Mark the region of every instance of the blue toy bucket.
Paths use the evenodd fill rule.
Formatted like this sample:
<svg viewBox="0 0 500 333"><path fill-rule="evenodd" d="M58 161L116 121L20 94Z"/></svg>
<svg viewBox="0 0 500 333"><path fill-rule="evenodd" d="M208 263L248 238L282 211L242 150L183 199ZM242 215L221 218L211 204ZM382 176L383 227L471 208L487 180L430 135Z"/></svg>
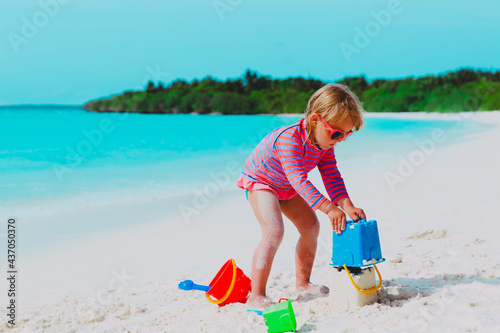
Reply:
<svg viewBox="0 0 500 333"><path fill-rule="evenodd" d="M350 220L347 221L345 230L340 235L333 232L332 247L332 261L331 265L337 267L343 267L344 265L350 267L367 267L385 261L382 256L378 231L377 225L377 221L373 220L367 221L363 220L356 222Z"/></svg>

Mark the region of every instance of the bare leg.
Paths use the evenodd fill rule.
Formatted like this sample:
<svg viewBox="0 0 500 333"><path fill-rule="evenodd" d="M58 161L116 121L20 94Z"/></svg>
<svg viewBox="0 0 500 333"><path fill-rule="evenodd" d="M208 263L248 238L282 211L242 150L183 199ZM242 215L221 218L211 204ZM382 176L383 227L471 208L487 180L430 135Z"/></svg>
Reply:
<svg viewBox="0 0 500 333"><path fill-rule="evenodd" d="M272 304L266 297L266 285L271 269L272 263L278 248L283 238L284 232L283 220L278 199L273 192L265 190L258 190L254 191L248 190L248 198L253 210L262 230L262 238L254 252L252 263L251 282L251 293L248 300L249 307L258 308L263 308Z"/></svg>
<svg viewBox="0 0 500 333"><path fill-rule="evenodd" d="M314 211L299 194L291 199L280 202L281 209L285 215L293 222L300 234L296 247L295 259L296 269L296 288L300 291L304 290L311 293L317 293L328 294L328 288L314 285L310 282L310 278L317 247L317 241L320 227L318 219Z"/></svg>

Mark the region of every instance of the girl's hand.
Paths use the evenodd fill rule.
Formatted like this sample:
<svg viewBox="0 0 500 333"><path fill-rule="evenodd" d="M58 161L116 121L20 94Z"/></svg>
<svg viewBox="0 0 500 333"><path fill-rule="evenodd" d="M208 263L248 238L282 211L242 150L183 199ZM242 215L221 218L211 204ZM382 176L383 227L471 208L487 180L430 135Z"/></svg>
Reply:
<svg viewBox="0 0 500 333"><path fill-rule="evenodd" d="M359 208L352 206L346 206L345 209L346 213L351 217L353 221L366 220L366 216L364 212L361 208Z"/></svg>
<svg viewBox="0 0 500 333"><path fill-rule="evenodd" d="M346 221L346 216L344 212L339 208L334 206L327 214L329 218L332 225L332 227L336 234L340 234L345 229Z"/></svg>

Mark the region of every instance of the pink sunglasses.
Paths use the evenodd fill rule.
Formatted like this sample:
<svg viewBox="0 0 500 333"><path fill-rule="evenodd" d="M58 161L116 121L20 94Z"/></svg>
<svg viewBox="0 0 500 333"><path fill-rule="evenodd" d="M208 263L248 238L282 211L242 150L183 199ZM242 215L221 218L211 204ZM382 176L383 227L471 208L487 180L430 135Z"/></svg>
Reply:
<svg viewBox="0 0 500 333"><path fill-rule="evenodd" d="M353 130L346 132L343 131L338 129L333 129L319 113L318 115L322 120L324 123L330 134L330 138L333 140L344 140L350 137L354 132Z"/></svg>

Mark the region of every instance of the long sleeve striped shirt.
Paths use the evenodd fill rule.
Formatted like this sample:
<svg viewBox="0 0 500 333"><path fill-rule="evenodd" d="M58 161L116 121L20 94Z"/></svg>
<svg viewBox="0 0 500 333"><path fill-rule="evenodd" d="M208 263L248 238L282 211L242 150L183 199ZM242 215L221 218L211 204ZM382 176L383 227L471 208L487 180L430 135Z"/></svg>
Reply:
<svg viewBox="0 0 500 333"><path fill-rule="evenodd" d="M345 185L337 166L333 147L327 150L318 149L307 140L307 131L304 117L295 124L275 129L268 134L255 148L246 161L242 176L251 181L263 183L281 190L288 190L292 187L306 200L313 210L318 209L322 202L326 199L307 178L308 173L317 166L331 201L336 204L338 200L348 195Z"/></svg>

